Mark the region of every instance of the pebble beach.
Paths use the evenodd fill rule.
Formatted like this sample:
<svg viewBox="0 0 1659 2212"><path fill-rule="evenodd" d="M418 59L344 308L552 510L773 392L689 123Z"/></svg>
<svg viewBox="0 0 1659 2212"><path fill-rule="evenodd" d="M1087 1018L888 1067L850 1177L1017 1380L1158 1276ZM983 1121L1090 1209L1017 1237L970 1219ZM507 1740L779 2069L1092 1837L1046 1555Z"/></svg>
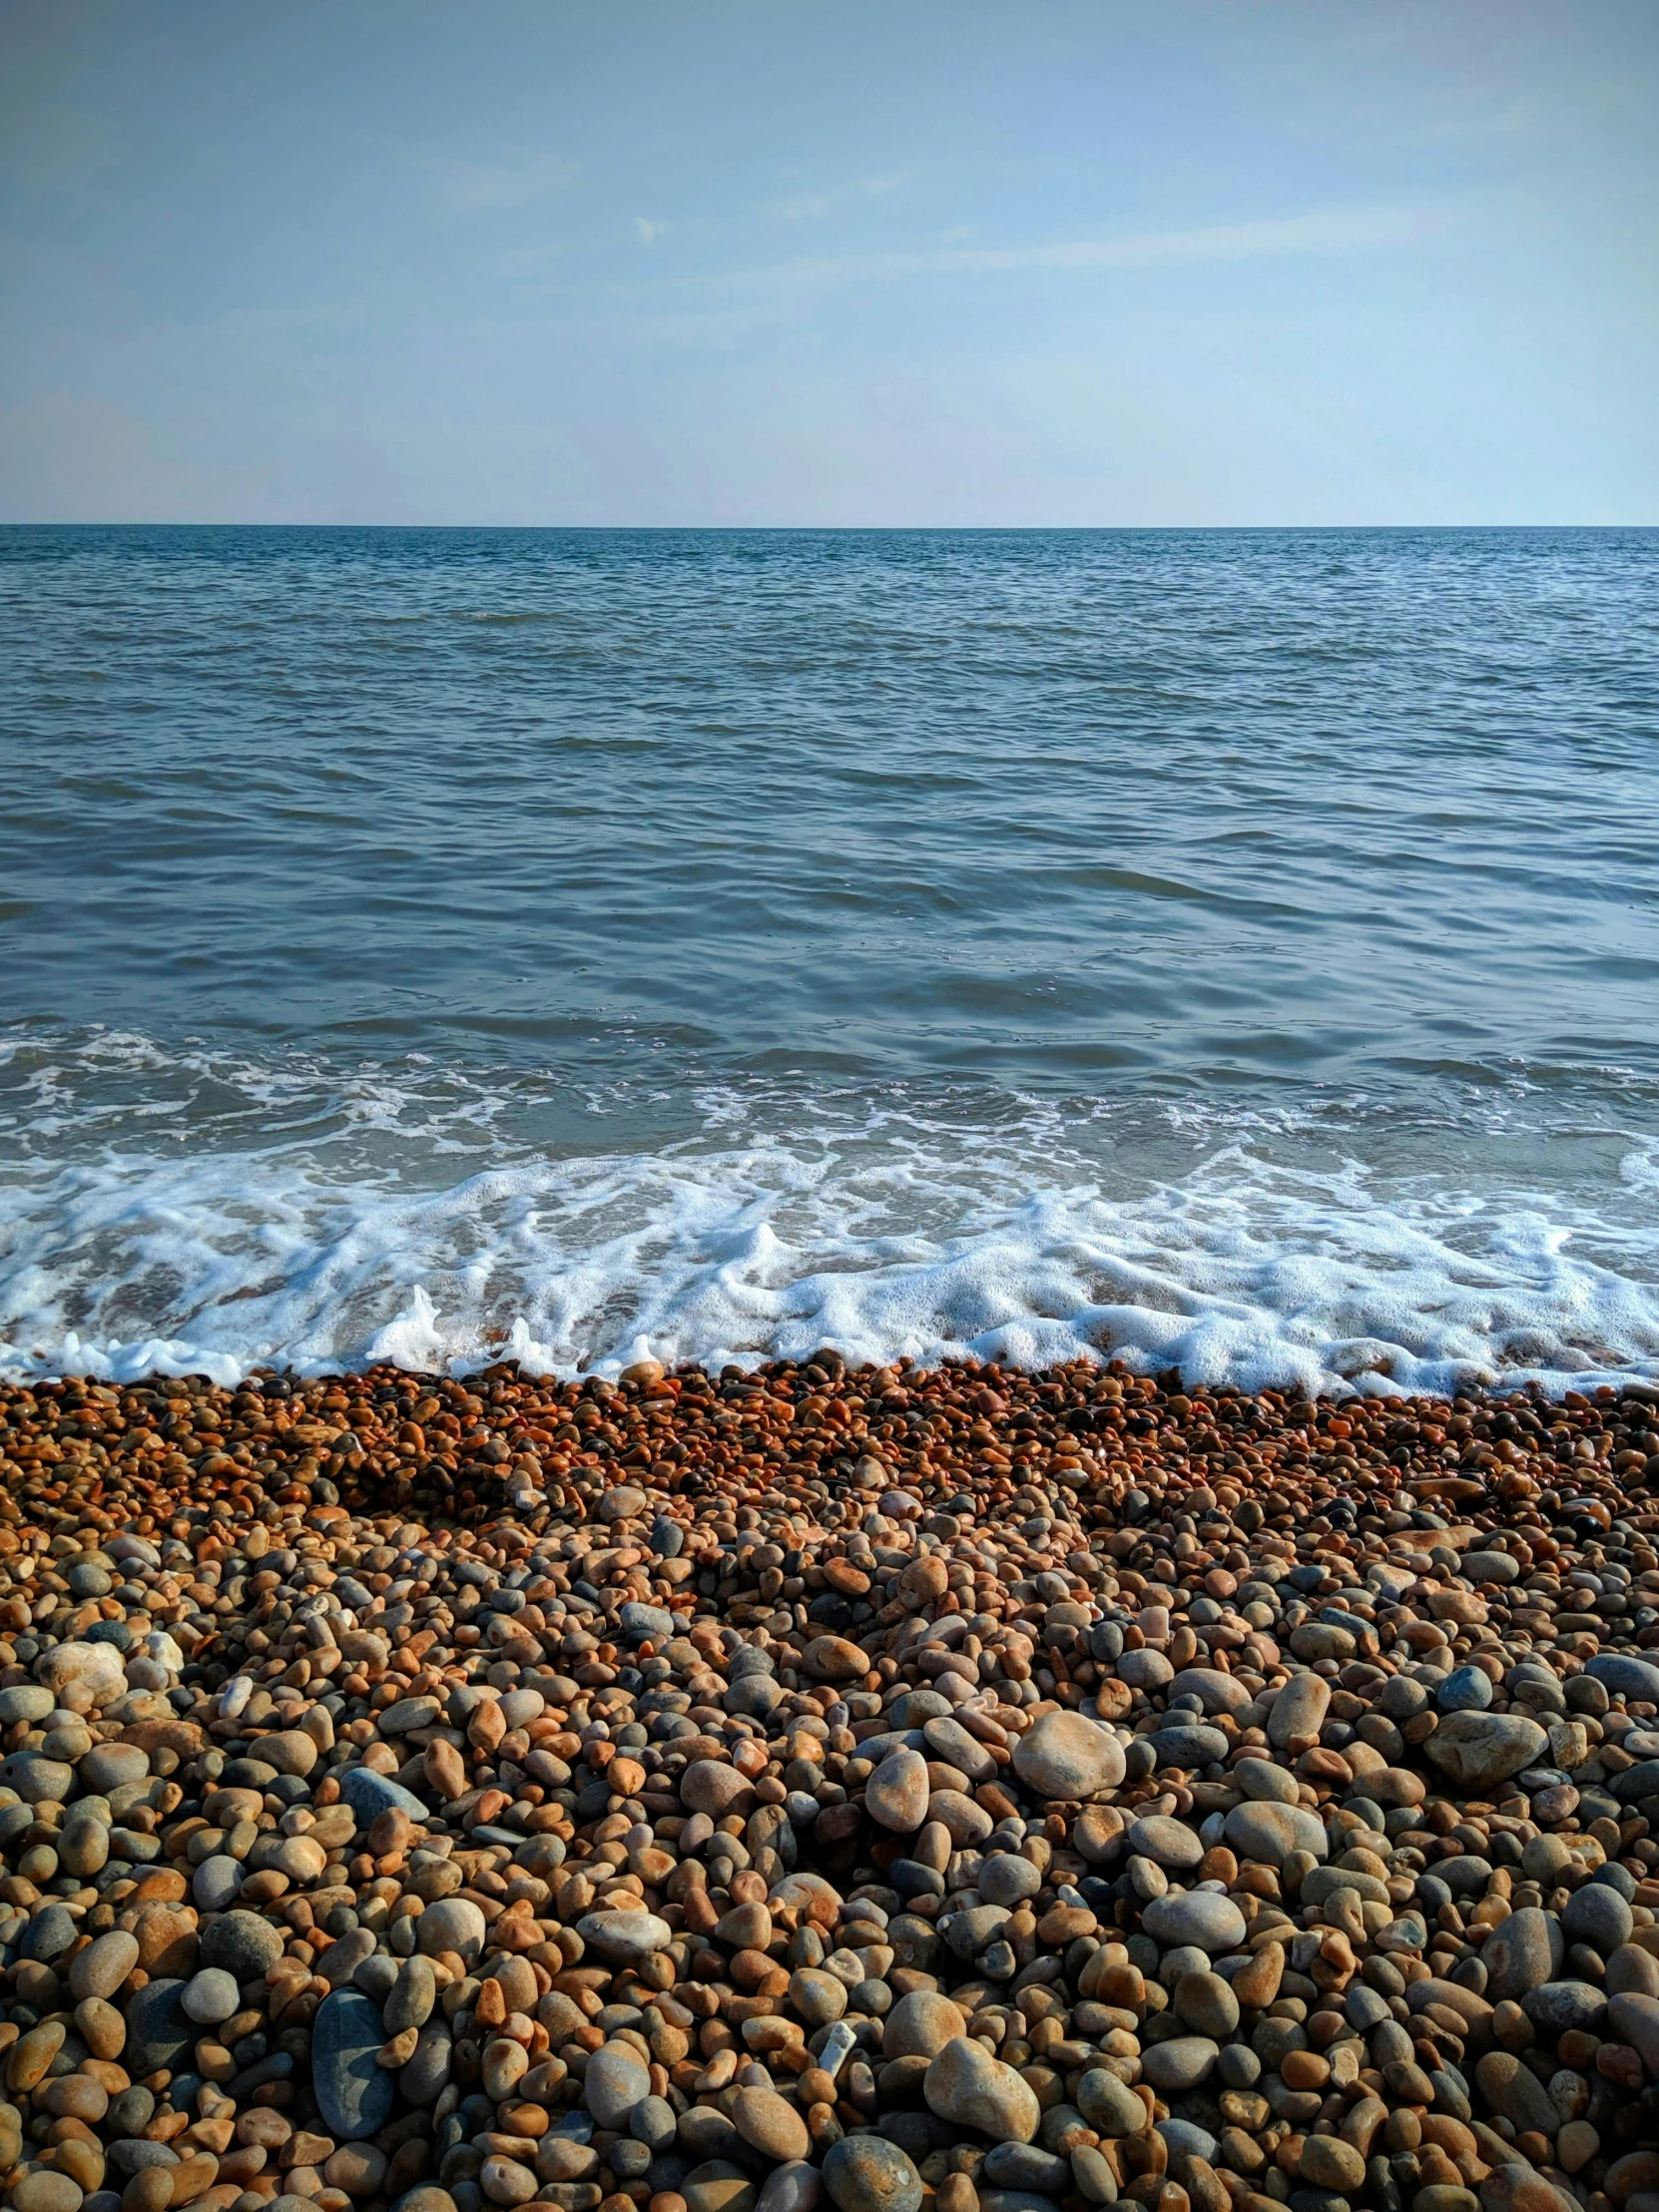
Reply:
<svg viewBox="0 0 1659 2212"><path fill-rule="evenodd" d="M829 1352L810 1362L558 1382L502 1365L460 1381L381 1368L330 1379L69 1381L0 1387L0 2185L15 2212L473 2212L530 2205L567 2212L1080 2212L1122 2200L1161 2212L1659 2212L1659 1390L1640 1384L1546 1397L1363 1399L1205 1390L1097 1366L850 1369Z"/></svg>

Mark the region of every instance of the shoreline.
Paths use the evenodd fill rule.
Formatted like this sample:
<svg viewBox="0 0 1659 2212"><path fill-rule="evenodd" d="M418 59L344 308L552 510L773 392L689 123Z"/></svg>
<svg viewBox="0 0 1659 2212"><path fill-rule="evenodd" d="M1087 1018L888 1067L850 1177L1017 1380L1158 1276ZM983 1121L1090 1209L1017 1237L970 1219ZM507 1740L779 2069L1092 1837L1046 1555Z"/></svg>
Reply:
<svg viewBox="0 0 1659 2212"><path fill-rule="evenodd" d="M1588 1493L1593 1518L1613 1496L1659 1502L1659 1383L1630 1382L1548 1397L1533 1389L1381 1398L1184 1384L1173 1371L1157 1379L1079 1360L1043 1370L971 1362L924 1370L907 1360L855 1369L830 1352L747 1370L641 1362L614 1381L531 1376L509 1359L458 1378L382 1365L309 1379L259 1371L234 1386L198 1375L116 1384L80 1378L0 1384L0 1483L31 1499L71 1482L79 1493L233 1495L274 1487L286 1504L416 1503L445 1517L476 1518L504 1505L528 1515L574 1511L598 1471L647 1477L673 1495L693 1494L699 1477L848 1478L858 1487L909 1485L925 1501L962 1480L1049 1479L1099 1506L1117 1505L1143 1472L1159 1486L1178 1474L1244 1489L1296 1480L1331 1495L1359 1475L1382 1495L1407 1489L1410 1509L1476 1496L1489 1469L1505 1502Z"/></svg>
<svg viewBox="0 0 1659 2212"><path fill-rule="evenodd" d="M389 1370L306 1382L0 1385L0 2189L16 2212L1659 2212L1659 1428L1655 1395L1399 1402L1177 1390L1098 1368L847 1371L812 1365L558 1384L497 1365L461 1382Z"/></svg>

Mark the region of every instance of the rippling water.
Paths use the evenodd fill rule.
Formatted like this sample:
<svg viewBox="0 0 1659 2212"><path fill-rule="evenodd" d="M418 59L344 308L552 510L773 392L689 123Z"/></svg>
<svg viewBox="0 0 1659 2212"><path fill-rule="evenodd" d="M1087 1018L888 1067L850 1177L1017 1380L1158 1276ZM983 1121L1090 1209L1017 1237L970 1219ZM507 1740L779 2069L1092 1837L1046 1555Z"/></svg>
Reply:
<svg viewBox="0 0 1659 2212"><path fill-rule="evenodd" d="M374 1355L465 1366L500 1350L566 1370L635 1354L747 1359L833 1342L851 1356L1109 1353L1215 1380L1355 1379L1364 1388L1659 1369L1659 532L764 533L0 530L0 1363L12 1370L323 1366Z"/></svg>

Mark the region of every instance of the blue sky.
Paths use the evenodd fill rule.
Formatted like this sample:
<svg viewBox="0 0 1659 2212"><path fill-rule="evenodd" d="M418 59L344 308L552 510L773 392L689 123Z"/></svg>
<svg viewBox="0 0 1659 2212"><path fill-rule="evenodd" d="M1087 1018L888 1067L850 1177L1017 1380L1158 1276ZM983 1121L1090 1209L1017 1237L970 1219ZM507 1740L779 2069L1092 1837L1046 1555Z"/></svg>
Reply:
<svg viewBox="0 0 1659 2212"><path fill-rule="evenodd" d="M0 0L0 519L648 524L1659 523L1659 7L1651 0L286 0L274 8L196 0Z"/></svg>

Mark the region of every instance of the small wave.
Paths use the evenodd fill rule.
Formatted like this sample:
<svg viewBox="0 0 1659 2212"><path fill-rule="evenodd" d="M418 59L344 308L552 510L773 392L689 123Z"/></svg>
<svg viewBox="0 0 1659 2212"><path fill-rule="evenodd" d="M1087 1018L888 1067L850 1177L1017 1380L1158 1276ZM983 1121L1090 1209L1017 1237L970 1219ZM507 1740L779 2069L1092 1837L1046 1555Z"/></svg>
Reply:
<svg viewBox="0 0 1659 2212"><path fill-rule="evenodd" d="M86 1057L41 1055L9 1090L12 1160L0 1182L0 1368L12 1376L205 1372L226 1382L263 1364L318 1373L378 1361L459 1372L508 1355L544 1372L609 1371L642 1354L745 1365L832 1345L851 1361L993 1359L1035 1366L1078 1356L1183 1372L1191 1382L1389 1392L1659 1375L1659 1176L1645 1138L1614 1138L1600 1195L1470 1171L1471 1143L1514 1148L1512 1118L1494 1140L1478 1100L1460 1126L1399 1137L1400 1109L1326 1098L1260 1112L1184 1098L1123 1109L1006 1099L995 1114L893 1092L793 1096L759 1086L710 1088L698 1098L691 1134L632 1148L536 1145L515 1125L538 1086L521 1072L498 1082L413 1061L341 1071L301 1057L235 1065L203 1049L170 1058L143 1038L106 1035Z"/></svg>

